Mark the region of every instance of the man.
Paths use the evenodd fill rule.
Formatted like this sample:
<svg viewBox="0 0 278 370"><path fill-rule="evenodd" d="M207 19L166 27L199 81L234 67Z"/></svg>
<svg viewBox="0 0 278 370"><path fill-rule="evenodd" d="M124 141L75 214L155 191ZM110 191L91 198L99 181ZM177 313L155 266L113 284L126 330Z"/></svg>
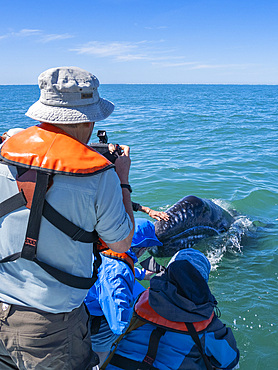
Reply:
<svg viewBox="0 0 278 370"><path fill-rule="evenodd" d="M221 322L214 311L217 303L207 284L210 270L210 264L206 257L200 251L189 248L180 251L172 258L164 272L152 278L150 282L150 288L141 294L134 308L135 314L132 320L133 329L121 340L113 357L106 369L110 370L123 369L130 370L137 369L160 370L164 369L175 370L198 369L202 370L223 369L231 369L238 365L239 357L239 352L231 329Z"/></svg>
<svg viewBox="0 0 278 370"><path fill-rule="evenodd" d="M88 329L88 315L82 303L89 289L95 281L99 259L96 249L98 237L102 239L112 251L121 253L130 249L134 225L128 180L130 164L129 147L123 146L123 154L117 158L114 166L105 158L86 145L91 135L95 122L106 119L114 109L113 103L99 97L98 90L99 83L97 78L88 72L76 67L51 68L39 76L40 99L30 107L26 115L40 122L39 126L33 126L11 137L1 146L0 181L0 280L0 369L90 369L97 362L91 348L90 333ZM92 277L92 256L94 252L95 262Z"/></svg>

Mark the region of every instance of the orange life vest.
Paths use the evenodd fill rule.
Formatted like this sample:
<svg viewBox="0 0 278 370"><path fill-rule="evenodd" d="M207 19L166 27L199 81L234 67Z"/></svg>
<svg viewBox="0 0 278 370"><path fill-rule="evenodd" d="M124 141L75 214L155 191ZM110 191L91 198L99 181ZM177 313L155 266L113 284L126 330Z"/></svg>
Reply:
<svg viewBox="0 0 278 370"><path fill-rule="evenodd" d="M59 128L50 124L42 123L43 124L31 127L18 133L7 140L3 145L1 149L1 157L8 163L21 166L27 168L38 169L42 171L47 171L53 174L57 173L67 175L83 176L95 174L113 166L107 159L91 148L76 139Z"/></svg>
<svg viewBox="0 0 278 370"><path fill-rule="evenodd" d="M134 262L132 258L126 253L119 253L115 252L110 249L108 249L103 251L100 253L107 257L118 260L120 260L127 264L130 268L135 276Z"/></svg>
<svg viewBox="0 0 278 370"><path fill-rule="evenodd" d="M189 331L184 322L176 322L168 320L164 318L155 312L152 308L149 303L149 289L148 289L142 293L135 305L135 312L138 316L144 320L157 326L183 333ZM207 327L211 322L214 316L214 312L213 311L209 319L198 322L193 323L196 331L199 332L207 328Z"/></svg>
<svg viewBox="0 0 278 370"><path fill-rule="evenodd" d="M16 166L18 171L17 182L20 192L0 204L0 217L5 215L23 206L30 208L30 213L24 245L21 251L1 259L0 264L23 258L33 261L55 278L66 285L82 289L89 289L97 278L97 267L102 263L97 251L98 234L94 231L86 231L69 221L52 207L45 199L45 194L51 184L51 175L57 174L75 176L91 176L114 167L107 159L88 146L84 144L55 126L43 123L22 131L8 139L1 148L0 156L5 162ZM94 243L94 253L96 257L94 264L94 271L92 278L84 278L72 275L57 269L37 259L36 254L40 224L42 215L58 229L73 239L86 243Z"/></svg>

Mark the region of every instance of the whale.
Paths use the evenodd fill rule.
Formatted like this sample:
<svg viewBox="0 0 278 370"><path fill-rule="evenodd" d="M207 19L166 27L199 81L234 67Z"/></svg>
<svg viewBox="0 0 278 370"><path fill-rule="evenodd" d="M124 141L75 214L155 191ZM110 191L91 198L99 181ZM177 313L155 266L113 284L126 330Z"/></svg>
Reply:
<svg viewBox="0 0 278 370"><path fill-rule="evenodd" d="M203 199L193 195L189 195L181 199L168 209L165 211L169 217L169 221L161 220L155 222L155 233L157 237L163 245L161 246L155 246L148 249L149 254L155 257L172 257L178 250L193 246L199 241L207 237L218 235L227 231L235 220L230 213L209 199Z"/></svg>

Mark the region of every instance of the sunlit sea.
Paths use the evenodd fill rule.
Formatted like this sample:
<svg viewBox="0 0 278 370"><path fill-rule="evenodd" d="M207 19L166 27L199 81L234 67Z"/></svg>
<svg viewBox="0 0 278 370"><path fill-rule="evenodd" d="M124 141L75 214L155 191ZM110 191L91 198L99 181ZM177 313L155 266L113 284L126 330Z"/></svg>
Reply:
<svg viewBox="0 0 278 370"><path fill-rule="evenodd" d="M212 200L234 214L237 220L225 235L208 239L195 246L207 255L212 266L209 283L222 314L221 319L233 329L241 353L239 369L278 369L278 209L278 167L277 163L278 125L278 86L210 85L101 85L100 95L115 103L115 111L109 118L96 124L95 130L106 129L110 142L130 145L132 162L130 180L133 189L132 200L157 210L165 210L186 195L194 195ZM29 106L39 98L38 86L0 86L0 133L12 127L27 127L35 123L24 115ZM98 141L94 132L90 141ZM167 260L162 258L158 262L166 264ZM136 217L149 217L137 213Z"/></svg>

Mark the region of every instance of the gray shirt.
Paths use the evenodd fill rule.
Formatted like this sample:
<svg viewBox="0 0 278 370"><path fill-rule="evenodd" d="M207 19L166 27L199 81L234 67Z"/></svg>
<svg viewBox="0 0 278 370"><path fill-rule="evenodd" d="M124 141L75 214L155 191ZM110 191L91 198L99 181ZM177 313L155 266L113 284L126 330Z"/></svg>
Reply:
<svg viewBox="0 0 278 370"><path fill-rule="evenodd" d="M46 196L47 201L59 212L75 224L88 231L96 230L101 238L108 243L120 241L126 238L132 229L132 223L124 208L119 178L114 170L111 169L97 175L82 177L55 175L53 184ZM68 312L81 305L87 293L87 290L69 287L59 282L33 262L23 259L15 260L17 261L0 264L0 300L7 303L28 306L55 313ZM37 258L42 261L61 270L77 276L86 277L91 277L93 245L72 240L52 225L44 218L42 218L37 251ZM24 242L29 214L28 208L23 207L11 213L0 218L0 259L21 250ZM15 167L0 163L0 202L17 193L18 189L15 179L16 173Z"/></svg>

